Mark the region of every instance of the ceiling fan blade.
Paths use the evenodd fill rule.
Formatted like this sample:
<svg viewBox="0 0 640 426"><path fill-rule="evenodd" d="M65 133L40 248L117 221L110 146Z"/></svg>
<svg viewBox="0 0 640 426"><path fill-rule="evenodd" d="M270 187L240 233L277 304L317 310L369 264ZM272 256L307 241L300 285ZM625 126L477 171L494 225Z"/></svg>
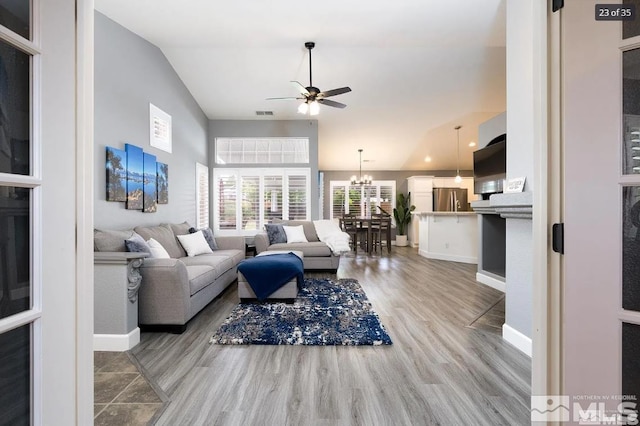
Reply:
<svg viewBox="0 0 640 426"><path fill-rule="evenodd" d="M306 98L296 97L272 97L270 98L266 98L266 100L301 100Z"/></svg>
<svg viewBox="0 0 640 426"><path fill-rule="evenodd" d="M319 99L316 101L320 103L320 104L338 108L345 108L346 106L345 104L338 102L326 99Z"/></svg>
<svg viewBox="0 0 640 426"><path fill-rule="evenodd" d="M291 81L296 88L302 95L307 96L310 94L306 88L306 87L301 84L300 82L296 81Z"/></svg>
<svg viewBox="0 0 640 426"><path fill-rule="evenodd" d="M352 90L348 87L341 87L343 88L339 88L321 92L318 95L318 97L323 98L339 95L341 94L350 92Z"/></svg>

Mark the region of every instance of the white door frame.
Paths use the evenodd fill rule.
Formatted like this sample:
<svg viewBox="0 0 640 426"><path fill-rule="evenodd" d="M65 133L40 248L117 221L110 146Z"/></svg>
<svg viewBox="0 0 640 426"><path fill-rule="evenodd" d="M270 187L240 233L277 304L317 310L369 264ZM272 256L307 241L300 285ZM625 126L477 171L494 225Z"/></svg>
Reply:
<svg viewBox="0 0 640 426"><path fill-rule="evenodd" d="M557 395L561 393L561 293L560 289L561 255L551 249L551 227L553 223L560 223L562 210L561 199L562 184L561 175L560 114L561 108L560 85L560 12L553 12L549 6L549 2L534 2L534 55L538 58L533 69L535 97L534 114L534 181L533 208L533 299L532 372L531 395Z"/></svg>
<svg viewBox="0 0 640 426"><path fill-rule="evenodd" d="M93 370L94 295L93 286L93 240L94 170L93 166L94 128L94 9L94 0L76 0L76 136L76 303L76 417L78 426L93 424L94 413L93 400L94 379Z"/></svg>

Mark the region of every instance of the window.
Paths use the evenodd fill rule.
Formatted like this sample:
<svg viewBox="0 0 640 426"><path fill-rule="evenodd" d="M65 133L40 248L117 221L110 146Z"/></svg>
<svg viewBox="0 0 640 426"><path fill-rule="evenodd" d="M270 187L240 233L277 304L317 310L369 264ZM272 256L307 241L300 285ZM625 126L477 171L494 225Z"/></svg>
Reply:
<svg viewBox="0 0 640 426"><path fill-rule="evenodd" d="M381 209L392 215L396 191L396 181L373 181L371 185L352 185L347 181L330 181L330 187L331 219L338 218L347 212L359 216L369 216L373 213L379 213Z"/></svg>
<svg viewBox="0 0 640 426"><path fill-rule="evenodd" d="M197 216L196 219L196 227L199 229L209 227L209 168L206 166L196 162L196 204L197 202L196 211Z"/></svg>
<svg viewBox="0 0 640 426"><path fill-rule="evenodd" d="M310 220L310 169L305 168L295 169L259 169L255 168L237 169L220 168L214 170L214 200L215 205L214 230L221 235L229 234L254 235L263 228L264 224L274 219L289 219Z"/></svg>
<svg viewBox="0 0 640 426"><path fill-rule="evenodd" d="M37 424L41 411L42 358L47 357L41 351L42 310L41 254L38 249L43 241L41 225L42 210L40 153L41 149L39 122L36 118L40 117L39 89L41 82L41 54L36 35L39 27L32 22L33 9L39 7L39 1L18 0L3 3L0 9L0 28L2 35L0 42L0 158L0 258L2 262L0 269L0 378L0 405L2 412L0 424Z"/></svg>
<svg viewBox="0 0 640 426"><path fill-rule="evenodd" d="M215 138L215 146L216 164L309 164L309 138Z"/></svg>

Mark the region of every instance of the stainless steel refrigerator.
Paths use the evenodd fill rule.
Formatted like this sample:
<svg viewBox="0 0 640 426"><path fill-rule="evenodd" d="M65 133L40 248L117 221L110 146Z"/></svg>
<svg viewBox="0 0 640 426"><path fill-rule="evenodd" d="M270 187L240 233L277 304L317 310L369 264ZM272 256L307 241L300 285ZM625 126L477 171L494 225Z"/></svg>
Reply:
<svg viewBox="0 0 640 426"><path fill-rule="evenodd" d="M468 211L469 206L468 203L467 188L433 188L433 211L448 211L452 212L457 211Z"/></svg>

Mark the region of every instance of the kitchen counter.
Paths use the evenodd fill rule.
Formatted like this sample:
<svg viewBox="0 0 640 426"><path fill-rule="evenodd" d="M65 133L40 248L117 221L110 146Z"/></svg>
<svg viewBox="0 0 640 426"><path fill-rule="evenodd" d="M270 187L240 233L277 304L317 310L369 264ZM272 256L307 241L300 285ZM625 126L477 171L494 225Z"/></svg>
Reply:
<svg viewBox="0 0 640 426"><path fill-rule="evenodd" d="M419 236L419 254L427 258L476 264L478 260L478 224L477 213L472 211L461 211L459 212L413 212L420 219Z"/></svg>

